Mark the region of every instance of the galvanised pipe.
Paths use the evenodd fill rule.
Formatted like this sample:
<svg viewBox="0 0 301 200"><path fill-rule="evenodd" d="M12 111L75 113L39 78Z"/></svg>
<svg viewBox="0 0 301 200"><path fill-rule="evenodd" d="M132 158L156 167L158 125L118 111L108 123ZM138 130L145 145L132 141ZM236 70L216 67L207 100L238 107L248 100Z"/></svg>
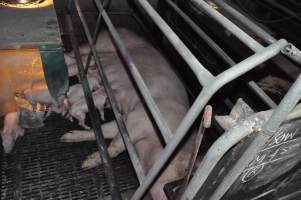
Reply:
<svg viewBox="0 0 301 200"><path fill-rule="evenodd" d="M254 33L264 40L269 44L271 44L278 40L276 40L276 39L260 27L256 24L250 20L242 14L233 8L223 1L221 0L215 0L215 2L236 19L242 23ZM297 53L291 54L285 54L285 52L283 52L283 53L296 62L301 65L301 51L292 45L294 47L294 51ZM195 1L197 0L193 0Z"/></svg>
<svg viewBox="0 0 301 200"><path fill-rule="evenodd" d="M234 35L242 42L255 52L257 52L263 49L264 47L254 39L247 34L245 32L232 22L217 11L214 9L203 0L191 0L192 3L196 6L203 10L211 17L221 24L223 27Z"/></svg>
<svg viewBox="0 0 301 200"><path fill-rule="evenodd" d="M258 151L263 147L270 137L274 135L281 124L287 117L291 117L288 113L293 109L301 97L301 74L298 78L288 92L282 100L277 108L276 108L268 122L263 126L262 130L262 134L257 135L249 146L234 166L228 173L209 199L212 200L217 200L223 197L224 195L247 166L254 158Z"/></svg>
<svg viewBox="0 0 301 200"><path fill-rule="evenodd" d="M170 0L165 0L166 3L195 31L211 48L212 49L230 66L234 66L236 64L232 58L212 39L187 15L173 2ZM271 108L274 108L278 105L257 85L254 81L251 81L247 83L251 90L253 90L265 104Z"/></svg>
<svg viewBox="0 0 301 200"><path fill-rule="evenodd" d="M120 37L118 33L114 27L111 21L106 12L103 12L103 17L108 29L113 42L121 60L130 72L132 76L135 81L138 88L144 99L146 104L152 115L164 139L165 143L167 143L172 139L173 135L171 131L163 117L160 111L151 95L151 94L145 83L134 62L131 56L127 50ZM98 0L94 0L99 10L102 10L102 6Z"/></svg>
<svg viewBox="0 0 301 200"><path fill-rule="evenodd" d="M148 2L147 0L136 0L158 27L163 33L172 45L177 51L192 70L196 76L199 82L204 86L214 78L214 77L197 59L186 46L163 19L160 16Z"/></svg>
<svg viewBox="0 0 301 200"><path fill-rule="evenodd" d="M227 131L219 138L215 142L210 148L206 154L197 170L194 175L187 189L181 198L181 200L191 200L197 193L201 188L207 179L214 168L223 156L236 144L249 135L254 132L258 132L258 136L263 134L258 131L262 131L262 127L269 119L273 115L273 110L270 110L256 113L244 120L239 122ZM292 112L289 116L288 114L286 121L291 120L295 117L301 117L301 104L299 104ZM210 200L217 199L219 193L214 192ZM227 183L226 178L224 182Z"/></svg>
<svg viewBox="0 0 301 200"><path fill-rule="evenodd" d="M162 153L158 161L154 165L148 173L144 181L137 190L131 200L140 200L151 185L176 149L177 147L185 136L193 123L209 100L221 87L259 65L278 54L287 44L287 40L280 40L277 42L267 47L260 52L255 54L222 73L212 80L212 82L205 86L195 101L178 128L175 133L173 138L171 142L167 144Z"/></svg>

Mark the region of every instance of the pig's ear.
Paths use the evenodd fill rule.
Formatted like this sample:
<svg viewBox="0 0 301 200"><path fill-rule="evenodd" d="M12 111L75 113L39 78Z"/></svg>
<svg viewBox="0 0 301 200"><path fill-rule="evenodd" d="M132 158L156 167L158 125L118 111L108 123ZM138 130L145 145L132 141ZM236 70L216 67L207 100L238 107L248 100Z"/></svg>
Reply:
<svg viewBox="0 0 301 200"><path fill-rule="evenodd" d="M255 113L254 112L241 98L239 99L238 99L236 103L232 109L230 113L230 115L222 116L215 116L215 118L219 124L223 129L227 131L237 123L237 121L245 119Z"/></svg>
<svg viewBox="0 0 301 200"><path fill-rule="evenodd" d="M226 131L230 129L231 127L235 125L236 121L231 118L232 117L226 116L215 116L215 118L219 125Z"/></svg>
<svg viewBox="0 0 301 200"><path fill-rule="evenodd" d="M244 119L248 117L253 114L254 114L254 112L249 106L246 102L244 102L242 98L239 98L234 106L231 111L229 116L234 120L236 121L240 119Z"/></svg>

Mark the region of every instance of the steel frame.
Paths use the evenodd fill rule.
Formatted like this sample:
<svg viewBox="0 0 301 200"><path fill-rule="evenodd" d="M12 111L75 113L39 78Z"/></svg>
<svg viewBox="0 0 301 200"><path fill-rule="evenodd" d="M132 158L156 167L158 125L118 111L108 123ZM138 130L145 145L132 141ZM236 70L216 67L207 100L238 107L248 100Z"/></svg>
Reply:
<svg viewBox="0 0 301 200"><path fill-rule="evenodd" d="M158 175L163 168L209 100L221 87L251 70L262 63L281 53L284 53L297 62L301 59L300 53L292 53L291 52L293 46L294 52L300 52L295 47L283 39L271 41L269 46L264 47L226 18L202 0L191 0L194 4L216 20L256 53L248 58L236 64L232 60L228 60L232 67L217 76L213 76L196 58L168 25L152 7L147 0L135 0L149 16L159 28L195 74L203 88L176 131L172 133L167 125L132 59L110 19L100 0L94 0L99 12L96 28L93 37L89 30L78 0L74 0L76 9L84 28L85 33L91 50L90 55L94 57L100 77L112 107L118 127L136 172L140 185L131 199L136 200L141 199L145 193L156 179ZM130 140L129 135L108 81L96 50L94 44L100 25L101 19L103 19L120 58L125 67L127 67L139 90L166 143L165 147L158 162L156 162L147 175L144 175L134 146ZM97 142L105 168L107 178L110 184L111 193L113 199L121 199L113 172L110 160L103 137L99 121L99 117L95 112L95 108L87 80L86 75L87 67L85 70L80 59L77 42L74 36L71 17L69 15L68 20L70 33L84 90L92 121L93 128L96 136ZM264 127L268 136L273 135L274 131L283 122L289 111L291 111L301 97L301 75L294 85L276 109ZM194 183L193 181L188 185L187 192L194 188L196 192L198 188L198 182ZM192 199L196 193L185 192L182 199ZM89 60L86 65L89 66ZM258 150L257 146L254 151Z"/></svg>

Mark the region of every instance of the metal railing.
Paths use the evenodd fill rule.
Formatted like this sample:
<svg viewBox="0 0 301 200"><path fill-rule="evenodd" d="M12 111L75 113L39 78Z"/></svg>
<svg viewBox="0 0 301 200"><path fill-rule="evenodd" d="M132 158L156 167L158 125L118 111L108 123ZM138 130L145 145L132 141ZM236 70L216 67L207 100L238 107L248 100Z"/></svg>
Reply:
<svg viewBox="0 0 301 200"><path fill-rule="evenodd" d="M78 0L74 0L76 10L84 27L84 31L88 41L90 49L89 57L93 56L100 76L112 108L123 141L128 151L131 160L140 183L139 187L136 191L131 199L134 200L142 199L143 195L146 193L187 133L189 129L210 99L220 88L282 52L289 56L296 61L300 61L300 55L295 47L283 39L271 41L269 46L265 47L263 46L221 14L210 6L204 0L191 0L196 6L204 11L222 25L256 53L255 54L236 64L218 45L204 33L199 34L204 37L213 49L232 67L218 75L214 76L201 64L181 40L148 2L147 0L134 0L142 8L158 27L183 59L195 74L203 88L177 129L174 133L172 133L156 104L131 57L109 17L104 7L103 3L99 0L94 0L99 12L97 23L93 37L91 34ZM135 147L131 141L122 116L118 108L117 103L104 71L102 64L97 53L94 45L100 25L101 19L104 22L119 56L122 62L129 72L132 77L165 141L166 145L161 154L160 158L154 165L146 175L143 173ZM99 149L105 168L105 170L110 187L111 194L113 199L121 199L112 168L108 153L101 130L99 117L95 112L95 108L87 80L86 74L90 59L87 61L85 70L79 54L78 45L73 31L71 15L68 20L73 47L77 58L77 62L91 118ZM301 83L299 85L300 77L277 108L265 127L265 130L275 130L285 118L300 98ZM194 177L181 199L192 199L200 188L200 184ZM249 86L256 91L268 105L275 108L275 104L263 91L251 82ZM188 21L190 25L195 27L196 32L201 32L189 17L185 15L169 0L165 0L184 18ZM290 53L293 46L293 51L298 53ZM275 132L269 132L271 136ZM257 147L252 151L256 152Z"/></svg>

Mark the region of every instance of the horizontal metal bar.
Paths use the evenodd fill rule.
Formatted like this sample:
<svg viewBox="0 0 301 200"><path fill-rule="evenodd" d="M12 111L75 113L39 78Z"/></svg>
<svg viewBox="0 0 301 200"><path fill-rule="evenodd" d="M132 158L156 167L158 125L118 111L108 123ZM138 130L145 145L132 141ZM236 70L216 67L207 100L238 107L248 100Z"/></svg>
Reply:
<svg viewBox="0 0 301 200"><path fill-rule="evenodd" d="M103 162L104 169L106 176L107 180L109 184L112 199L117 200L122 199L120 194L118 185L116 183L116 179L113 170L112 165L107 148L106 144L101 127L99 114L97 113L89 85L87 77L84 72L84 66L82 62L80 53L77 41L74 32L71 16L67 14L68 27L70 32L72 44L79 72L80 78L84 92L87 105L88 106L89 114L94 132L96 140L99 153Z"/></svg>
<svg viewBox="0 0 301 200"><path fill-rule="evenodd" d="M194 5L203 10L211 17L221 24L222 26L234 35L242 42L255 52L259 52L258 51L263 49L264 47L254 39L251 37L236 25L217 11L214 9L203 0L191 0Z"/></svg>
<svg viewBox="0 0 301 200"><path fill-rule="evenodd" d="M295 108L293 112L289 113L300 99L301 97L301 74L290 89L286 96L282 100L277 108L273 112L267 123L262 127L262 132L265 134L258 134L239 159L225 177L222 182L218 185L217 189L213 193L209 200L217 200L223 197L225 193L226 193L236 180L243 172L243 171L248 165L255 157L259 150L265 145L269 138L273 137L280 125L284 120L291 120L295 118L300 117L300 104Z"/></svg>
<svg viewBox="0 0 301 200"><path fill-rule="evenodd" d="M131 55L129 53L121 39L118 33L114 27L106 12L102 14L112 39L114 45L123 63L127 68L135 81L140 93L141 93L144 99L146 104L154 119L164 139L165 143L167 143L172 139L173 135L154 100L152 97L150 92L146 85L133 60ZM102 7L99 1L95 0L95 2L99 10L102 10Z"/></svg>
<svg viewBox="0 0 301 200"><path fill-rule="evenodd" d="M170 0L165 0L165 1L182 19L200 36L211 48L212 49L230 66L234 66L236 64L232 58L212 39L187 15L174 3ZM270 108L273 108L277 106L275 102L253 81L249 81L251 82L248 82L248 86L259 96L262 101L266 103Z"/></svg>
<svg viewBox="0 0 301 200"><path fill-rule="evenodd" d="M251 69L260 64L266 61L280 53L287 45L288 44L286 40L282 39L280 39L280 40L274 43L267 47L263 50L260 51L254 55L237 64L224 72L220 74L216 77L217 80L219 85L222 86L236 78L242 75ZM253 58L256 57L256 59Z"/></svg>
<svg viewBox="0 0 301 200"><path fill-rule="evenodd" d="M212 80L213 76L197 59L186 46L163 19L160 16L152 7L148 2L147 0L136 0L154 22L166 37L172 45L177 51L192 70L198 79L198 80L203 86L207 84Z"/></svg>
<svg viewBox="0 0 301 200"><path fill-rule="evenodd" d="M225 1L219 0L215 0L216 3L220 6L226 11L234 17L248 28L254 33L264 40L269 44L275 43L276 39L260 27L245 16L235 9L228 5ZM285 54L289 57L296 62L301 65L301 54L300 50L296 48L294 51L298 53L290 54Z"/></svg>
<svg viewBox="0 0 301 200"><path fill-rule="evenodd" d="M75 2L76 8L83 26L88 42L89 46L91 50L96 63L98 72L100 77L101 77L102 83L108 96L116 121L118 128L129 154L131 160L135 169L135 171L140 182L144 180L144 174L141 165L139 161L139 158L135 148L131 141L124 121L118 109L118 105L116 100L112 92L112 90L104 72L104 70L97 53L94 44L93 46L93 41L86 21L82 12L81 8L80 8L78 0L75 0ZM105 10L101 9L103 15L105 12L106 14ZM116 195L112 193L111 193L111 195Z"/></svg>
<svg viewBox="0 0 301 200"><path fill-rule="evenodd" d="M140 200L148 188L149 188L169 159L175 150L187 133L189 129L204 107L208 102L211 97L222 87L226 84L245 73L274 56L278 54L288 43L284 40L279 40L278 42L266 48L262 51L250 57L234 66L216 77L212 82L205 86L191 107L176 131L173 138L171 142L167 144L162 153L158 161L154 165L149 172L144 181L137 190L131 200Z"/></svg>

